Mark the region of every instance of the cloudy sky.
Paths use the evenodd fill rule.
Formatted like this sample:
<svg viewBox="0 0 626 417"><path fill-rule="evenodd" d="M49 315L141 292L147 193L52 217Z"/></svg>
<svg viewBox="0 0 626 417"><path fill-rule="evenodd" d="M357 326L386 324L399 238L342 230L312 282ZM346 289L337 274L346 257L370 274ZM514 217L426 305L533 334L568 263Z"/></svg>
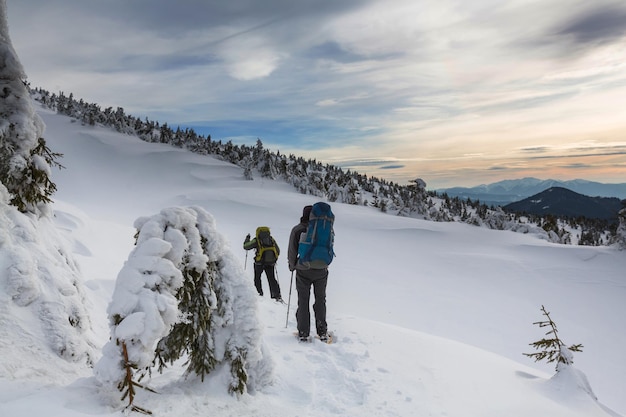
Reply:
<svg viewBox="0 0 626 417"><path fill-rule="evenodd" d="M128 114L192 128L213 138L251 144L259 137L268 149L309 157L402 183L419 176L432 188L462 185L469 186L528 176L559 179L581 178L605 182L626 182L626 3L622 0L473 0L176 0L46 0L7 0L10 37L32 85L54 92L63 91L105 107L123 107Z"/></svg>

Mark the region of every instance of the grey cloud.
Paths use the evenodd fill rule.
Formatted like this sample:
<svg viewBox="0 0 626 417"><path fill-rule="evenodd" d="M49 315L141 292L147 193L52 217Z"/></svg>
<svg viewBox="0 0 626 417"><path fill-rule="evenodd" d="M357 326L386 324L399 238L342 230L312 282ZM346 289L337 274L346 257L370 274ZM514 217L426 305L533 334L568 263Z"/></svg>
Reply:
<svg viewBox="0 0 626 417"><path fill-rule="evenodd" d="M626 146L618 144L610 146L581 146L571 149L569 153L565 153L561 150L548 146L522 147L520 151L531 155L526 158L531 160L550 159L575 158L582 157L613 156L626 155ZM559 150L559 155L541 155Z"/></svg>
<svg viewBox="0 0 626 417"><path fill-rule="evenodd" d="M128 55L121 58L116 62L112 72L119 71L127 71L134 68L141 68L142 70L165 71L176 69L183 67L203 66L219 62L216 58L210 55L195 56L191 55L171 55L171 54L160 56L138 54L134 55Z"/></svg>
<svg viewBox="0 0 626 417"><path fill-rule="evenodd" d="M221 51L216 50L216 45L236 39L250 39L259 34L270 44L269 48L277 53L308 59L307 52L319 56L324 52L331 52L331 58L341 62L353 62L363 59L341 48L317 32L328 19L364 6L373 0L263 0L211 0L207 1L195 0L117 0L97 1L53 0L42 3L35 0L21 0L10 5L10 15L23 22L33 21L32 17L59 16L61 25L54 28L54 38L64 42L85 30L85 40L95 43L95 47L82 54L83 61L70 63L75 68L90 68L102 72L115 72L121 69L159 71L218 63ZM117 40L119 45L119 37L129 37L129 45L135 45L134 41L153 38L151 52L124 50L124 46L117 47L115 54L107 44L106 39ZM175 52L170 47L178 40L187 40L179 45ZM72 23L69 28L61 22L70 15ZM67 51L64 63L71 61L72 52ZM109 51L106 58L99 54L99 48ZM48 63L61 59L50 55ZM157 44L164 40L172 40L161 47ZM281 61L281 66L288 65L293 62ZM309 51L309 47L318 43L318 47ZM89 59L85 59L87 54L94 54Z"/></svg>
<svg viewBox="0 0 626 417"><path fill-rule="evenodd" d="M356 62L365 59L365 57L345 50L336 42L328 41L310 48L306 54L309 58L316 59L325 58L323 59L328 59L343 63Z"/></svg>
<svg viewBox="0 0 626 417"><path fill-rule="evenodd" d="M626 155L626 149L621 149L617 148L613 151L609 150L598 152L594 152L576 153L570 154L552 155L534 156L527 159L533 160L550 159L580 158L592 157L607 156L615 156Z"/></svg>
<svg viewBox="0 0 626 417"><path fill-rule="evenodd" d="M579 163L575 163L573 164L569 164L563 165L563 167L571 169L586 169L591 167L594 165Z"/></svg>
<svg viewBox="0 0 626 417"><path fill-rule="evenodd" d="M557 59L568 58L584 53L601 45L619 41L626 33L626 3L620 0L596 0L592 2L565 0L550 17L551 23L530 37L521 36L516 39L511 40L509 44L523 54L529 54L544 59Z"/></svg>
<svg viewBox="0 0 626 417"><path fill-rule="evenodd" d="M214 27L240 25L251 27L263 26L267 23L278 21L282 18L297 19L311 19L316 20L322 17L339 13L367 4L370 0L345 0L341 1L327 0L260 0L176 0L119 0L97 1L52 0L43 4L36 0L20 0L18 7L26 9L48 8L59 10L65 10L74 14L93 14L116 22L125 21L130 25L144 29L153 30L173 36L192 31L205 30Z"/></svg>
<svg viewBox="0 0 626 417"><path fill-rule="evenodd" d="M551 148L546 146L537 146L535 147L527 147L519 149L523 152L534 153L542 153L547 152L551 150Z"/></svg>
<svg viewBox="0 0 626 417"><path fill-rule="evenodd" d="M606 153L607 155L620 154L626 154L626 146L622 145L615 145L611 146L582 146L575 149L577 151L585 151L583 152L598 151L603 154Z"/></svg>
<svg viewBox="0 0 626 417"><path fill-rule="evenodd" d="M604 43L617 40L626 34L626 9L623 2L618 5L604 5L596 9L590 9L578 15L563 25L561 29L555 33L559 36L565 36L570 41L575 44L582 45Z"/></svg>
<svg viewBox="0 0 626 417"><path fill-rule="evenodd" d="M381 53L367 56L359 54L346 50L338 43L334 41L327 41L310 47L305 53L305 57L312 59L326 59L345 64L357 62L365 60L385 60L401 58L402 54L397 52Z"/></svg>

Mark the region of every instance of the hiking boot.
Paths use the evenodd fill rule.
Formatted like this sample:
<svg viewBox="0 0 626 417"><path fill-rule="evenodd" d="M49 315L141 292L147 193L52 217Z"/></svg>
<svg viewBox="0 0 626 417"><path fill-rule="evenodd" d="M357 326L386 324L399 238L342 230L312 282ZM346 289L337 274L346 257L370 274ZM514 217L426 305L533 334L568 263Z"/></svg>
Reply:
<svg viewBox="0 0 626 417"><path fill-rule="evenodd" d="M304 333L300 332L298 336L298 340L301 342L308 342L309 340L309 335L308 335Z"/></svg>
<svg viewBox="0 0 626 417"><path fill-rule="evenodd" d="M323 342L328 342L329 338L329 335L325 332L318 335L319 336L319 340Z"/></svg>

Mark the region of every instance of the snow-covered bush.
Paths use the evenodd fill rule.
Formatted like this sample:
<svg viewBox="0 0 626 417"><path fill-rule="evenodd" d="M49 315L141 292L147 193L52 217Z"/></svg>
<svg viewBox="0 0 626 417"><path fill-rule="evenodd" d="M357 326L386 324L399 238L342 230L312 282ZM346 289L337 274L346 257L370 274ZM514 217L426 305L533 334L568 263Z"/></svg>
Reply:
<svg viewBox="0 0 626 417"><path fill-rule="evenodd" d="M230 392L242 393L270 383L272 361L262 350L261 327L257 318L255 290L246 279L239 263L231 253L224 239L216 230L214 217L200 207L176 207L162 210L158 215L136 219L137 244L118 276L112 300L108 308L111 331L111 339L103 349L103 357L96 367L96 377L103 383L116 385L128 395L132 405L133 387L155 365L161 369L185 355L187 360L186 374L197 374L201 380L212 371L226 367L230 371L226 383Z"/></svg>
<svg viewBox="0 0 626 417"><path fill-rule="evenodd" d="M512 223L508 214L503 211L501 207L497 207L496 209L488 211L484 219L484 224L491 229L498 230L506 230L510 228Z"/></svg>

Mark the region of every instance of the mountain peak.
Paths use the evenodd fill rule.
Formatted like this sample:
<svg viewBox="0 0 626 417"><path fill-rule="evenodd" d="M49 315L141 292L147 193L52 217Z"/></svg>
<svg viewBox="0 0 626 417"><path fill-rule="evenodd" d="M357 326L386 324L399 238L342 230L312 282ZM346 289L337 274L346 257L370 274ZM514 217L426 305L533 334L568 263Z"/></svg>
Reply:
<svg viewBox="0 0 626 417"><path fill-rule="evenodd" d="M610 197L616 197L622 199L626 199L626 183L608 184L579 179L565 181L550 179L543 180L532 177L526 177L521 179L504 180L489 184L485 184L470 188L462 187L456 187L436 190L439 192L444 192L451 197L458 197L464 199L479 200L488 205L504 205L521 200L527 197L532 196L552 187L561 187L587 196Z"/></svg>
<svg viewBox="0 0 626 417"><path fill-rule="evenodd" d="M611 197L589 197L560 186L554 186L534 195L517 202L506 205L502 208L506 211L544 216L549 215L562 216L571 218L584 217L591 219L600 219L612 221L617 221L617 214L621 208L621 203L619 198Z"/></svg>

